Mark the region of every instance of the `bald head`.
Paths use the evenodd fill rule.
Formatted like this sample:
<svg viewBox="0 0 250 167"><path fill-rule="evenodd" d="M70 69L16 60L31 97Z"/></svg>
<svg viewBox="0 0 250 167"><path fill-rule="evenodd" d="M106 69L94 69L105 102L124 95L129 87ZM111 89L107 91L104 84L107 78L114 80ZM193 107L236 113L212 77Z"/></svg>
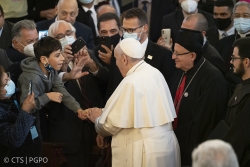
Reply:
<svg viewBox="0 0 250 167"><path fill-rule="evenodd" d="M99 18L102 14L107 13L115 13L116 15L116 11L115 8L110 5L104 5L100 6L97 10L97 18Z"/></svg>
<svg viewBox="0 0 250 167"><path fill-rule="evenodd" d="M198 31L202 32L207 30L208 28L208 23L206 19L202 14L198 13L196 14L188 15L183 21L181 28L184 28Z"/></svg>
<svg viewBox="0 0 250 167"><path fill-rule="evenodd" d="M77 1L75 0L59 0L57 7L58 20L64 20L71 23L71 24L75 24L74 23L78 14L78 8Z"/></svg>

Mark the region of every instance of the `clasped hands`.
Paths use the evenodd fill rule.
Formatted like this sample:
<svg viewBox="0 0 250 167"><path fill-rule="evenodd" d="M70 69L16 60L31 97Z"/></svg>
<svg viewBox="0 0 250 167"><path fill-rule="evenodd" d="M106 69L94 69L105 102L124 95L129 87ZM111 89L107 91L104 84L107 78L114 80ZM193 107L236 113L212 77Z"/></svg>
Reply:
<svg viewBox="0 0 250 167"><path fill-rule="evenodd" d="M94 123L96 118L100 117L102 114L102 109L100 108L96 108L97 107L93 108L90 108L85 110L79 109L78 109L77 113L78 111L78 117L83 120L84 120L88 119Z"/></svg>

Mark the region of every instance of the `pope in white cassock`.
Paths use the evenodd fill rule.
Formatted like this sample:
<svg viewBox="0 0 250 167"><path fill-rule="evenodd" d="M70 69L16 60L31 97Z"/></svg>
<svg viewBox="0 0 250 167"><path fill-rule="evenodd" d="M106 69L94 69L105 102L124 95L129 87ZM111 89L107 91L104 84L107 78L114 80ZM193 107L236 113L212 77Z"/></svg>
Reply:
<svg viewBox="0 0 250 167"><path fill-rule="evenodd" d="M90 120L95 123L97 133L102 136L112 136L112 141L111 145L112 149L112 167L180 167L180 151L177 139L172 129L172 122L176 116L174 107L168 86L162 74L155 68L148 64L144 60L144 55L141 44L136 39L128 38L123 40L116 46L114 54L116 59L116 63L120 71L124 78L110 98L103 109L93 108L85 110Z"/></svg>

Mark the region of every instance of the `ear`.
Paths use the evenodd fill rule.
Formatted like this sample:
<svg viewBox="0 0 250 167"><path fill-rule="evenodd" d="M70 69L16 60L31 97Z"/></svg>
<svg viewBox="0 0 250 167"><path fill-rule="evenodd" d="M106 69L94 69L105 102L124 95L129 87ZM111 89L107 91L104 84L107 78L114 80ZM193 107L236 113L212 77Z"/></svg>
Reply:
<svg viewBox="0 0 250 167"><path fill-rule="evenodd" d="M146 23L143 27L143 31L141 32L147 32L148 30L148 25Z"/></svg>
<svg viewBox="0 0 250 167"><path fill-rule="evenodd" d="M206 33L206 31L203 31L201 32L204 37L205 37Z"/></svg>
<svg viewBox="0 0 250 167"><path fill-rule="evenodd" d="M40 62L45 65L46 64L48 63L48 58L45 56L41 56L40 58Z"/></svg>
<svg viewBox="0 0 250 167"><path fill-rule="evenodd" d="M194 62L194 60L195 60L197 56L195 52L192 52L191 57L192 62Z"/></svg>
<svg viewBox="0 0 250 167"><path fill-rule="evenodd" d="M250 59L249 58L245 58L244 61L244 65L249 68L250 66Z"/></svg>
<svg viewBox="0 0 250 167"><path fill-rule="evenodd" d="M79 8L77 8L76 14L76 18L78 16L79 12Z"/></svg>
<svg viewBox="0 0 250 167"><path fill-rule="evenodd" d="M14 47L14 48L18 49L18 42L15 38L14 40L13 38L12 43Z"/></svg>
<svg viewBox="0 0 250 167"><path fill-rule="evenodd" d="M55 10L57 16L58 14L58 6L55 6Z"/></svg>
<svg viewBox="0 0 250 167"><path fill-rule="evenodd" d="M124 54L122 54L122 61L124 66L126 66L128 63L128 59L126 55Z"/></svg>

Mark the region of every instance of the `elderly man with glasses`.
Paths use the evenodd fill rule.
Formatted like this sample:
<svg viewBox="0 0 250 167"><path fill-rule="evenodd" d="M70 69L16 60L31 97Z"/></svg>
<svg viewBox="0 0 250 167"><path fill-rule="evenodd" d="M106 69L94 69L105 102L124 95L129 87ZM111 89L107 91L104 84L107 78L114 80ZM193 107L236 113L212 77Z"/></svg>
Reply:
<svg viewBox="0 0 250 167"><path fill-rule="evenodd" d="M71 45L76 39L76 29L69 23L63 20L61 20L53 23L49 28L48 35L60 41L63 48L62 54L63 54L66 60L64 63L65 69L67 73L60 73L64 81L68 80L68 81L64 83L67 91L74 97L81 107L85 109L96 106L100 108L104 106L102 91L106 86L108 79L108 70L101 65L96 58L93 51L89 50L85 47L80 50L77 54L73 55L72 56ZM90 167L90 162L92 150L95 142L95 134L94 125L88 121L79 119L71 110L62 104L56 103L51 108L48 116L49 120L49 139L53 142L57 142L66 143L63 150L67 159L70 163L72 167ZM78 65L78 63L83 63L82 73L76 73L72 80L69 80L71 74L74 69L74 65ZM78 59L84 59L81 61ZM68 77L64 76L68 74Z"/></svg>
<svg viewBox="0 0 250 167"><path fill-rule="evenodd" d="M185 29L181 28L178 32L172 58L175 62L177 68L169 85L171 93L173 98L177 116L177 119L174 120L173 127L180 146L181 154L181 162L182 166L191 166L191 155L192 151L197 145L206 140L208 136L225 114L226 112L226 107L228 99L228 88L227 83L222 73L207 60L203 57L202 50L204 39L200 31Z"/></svg>

